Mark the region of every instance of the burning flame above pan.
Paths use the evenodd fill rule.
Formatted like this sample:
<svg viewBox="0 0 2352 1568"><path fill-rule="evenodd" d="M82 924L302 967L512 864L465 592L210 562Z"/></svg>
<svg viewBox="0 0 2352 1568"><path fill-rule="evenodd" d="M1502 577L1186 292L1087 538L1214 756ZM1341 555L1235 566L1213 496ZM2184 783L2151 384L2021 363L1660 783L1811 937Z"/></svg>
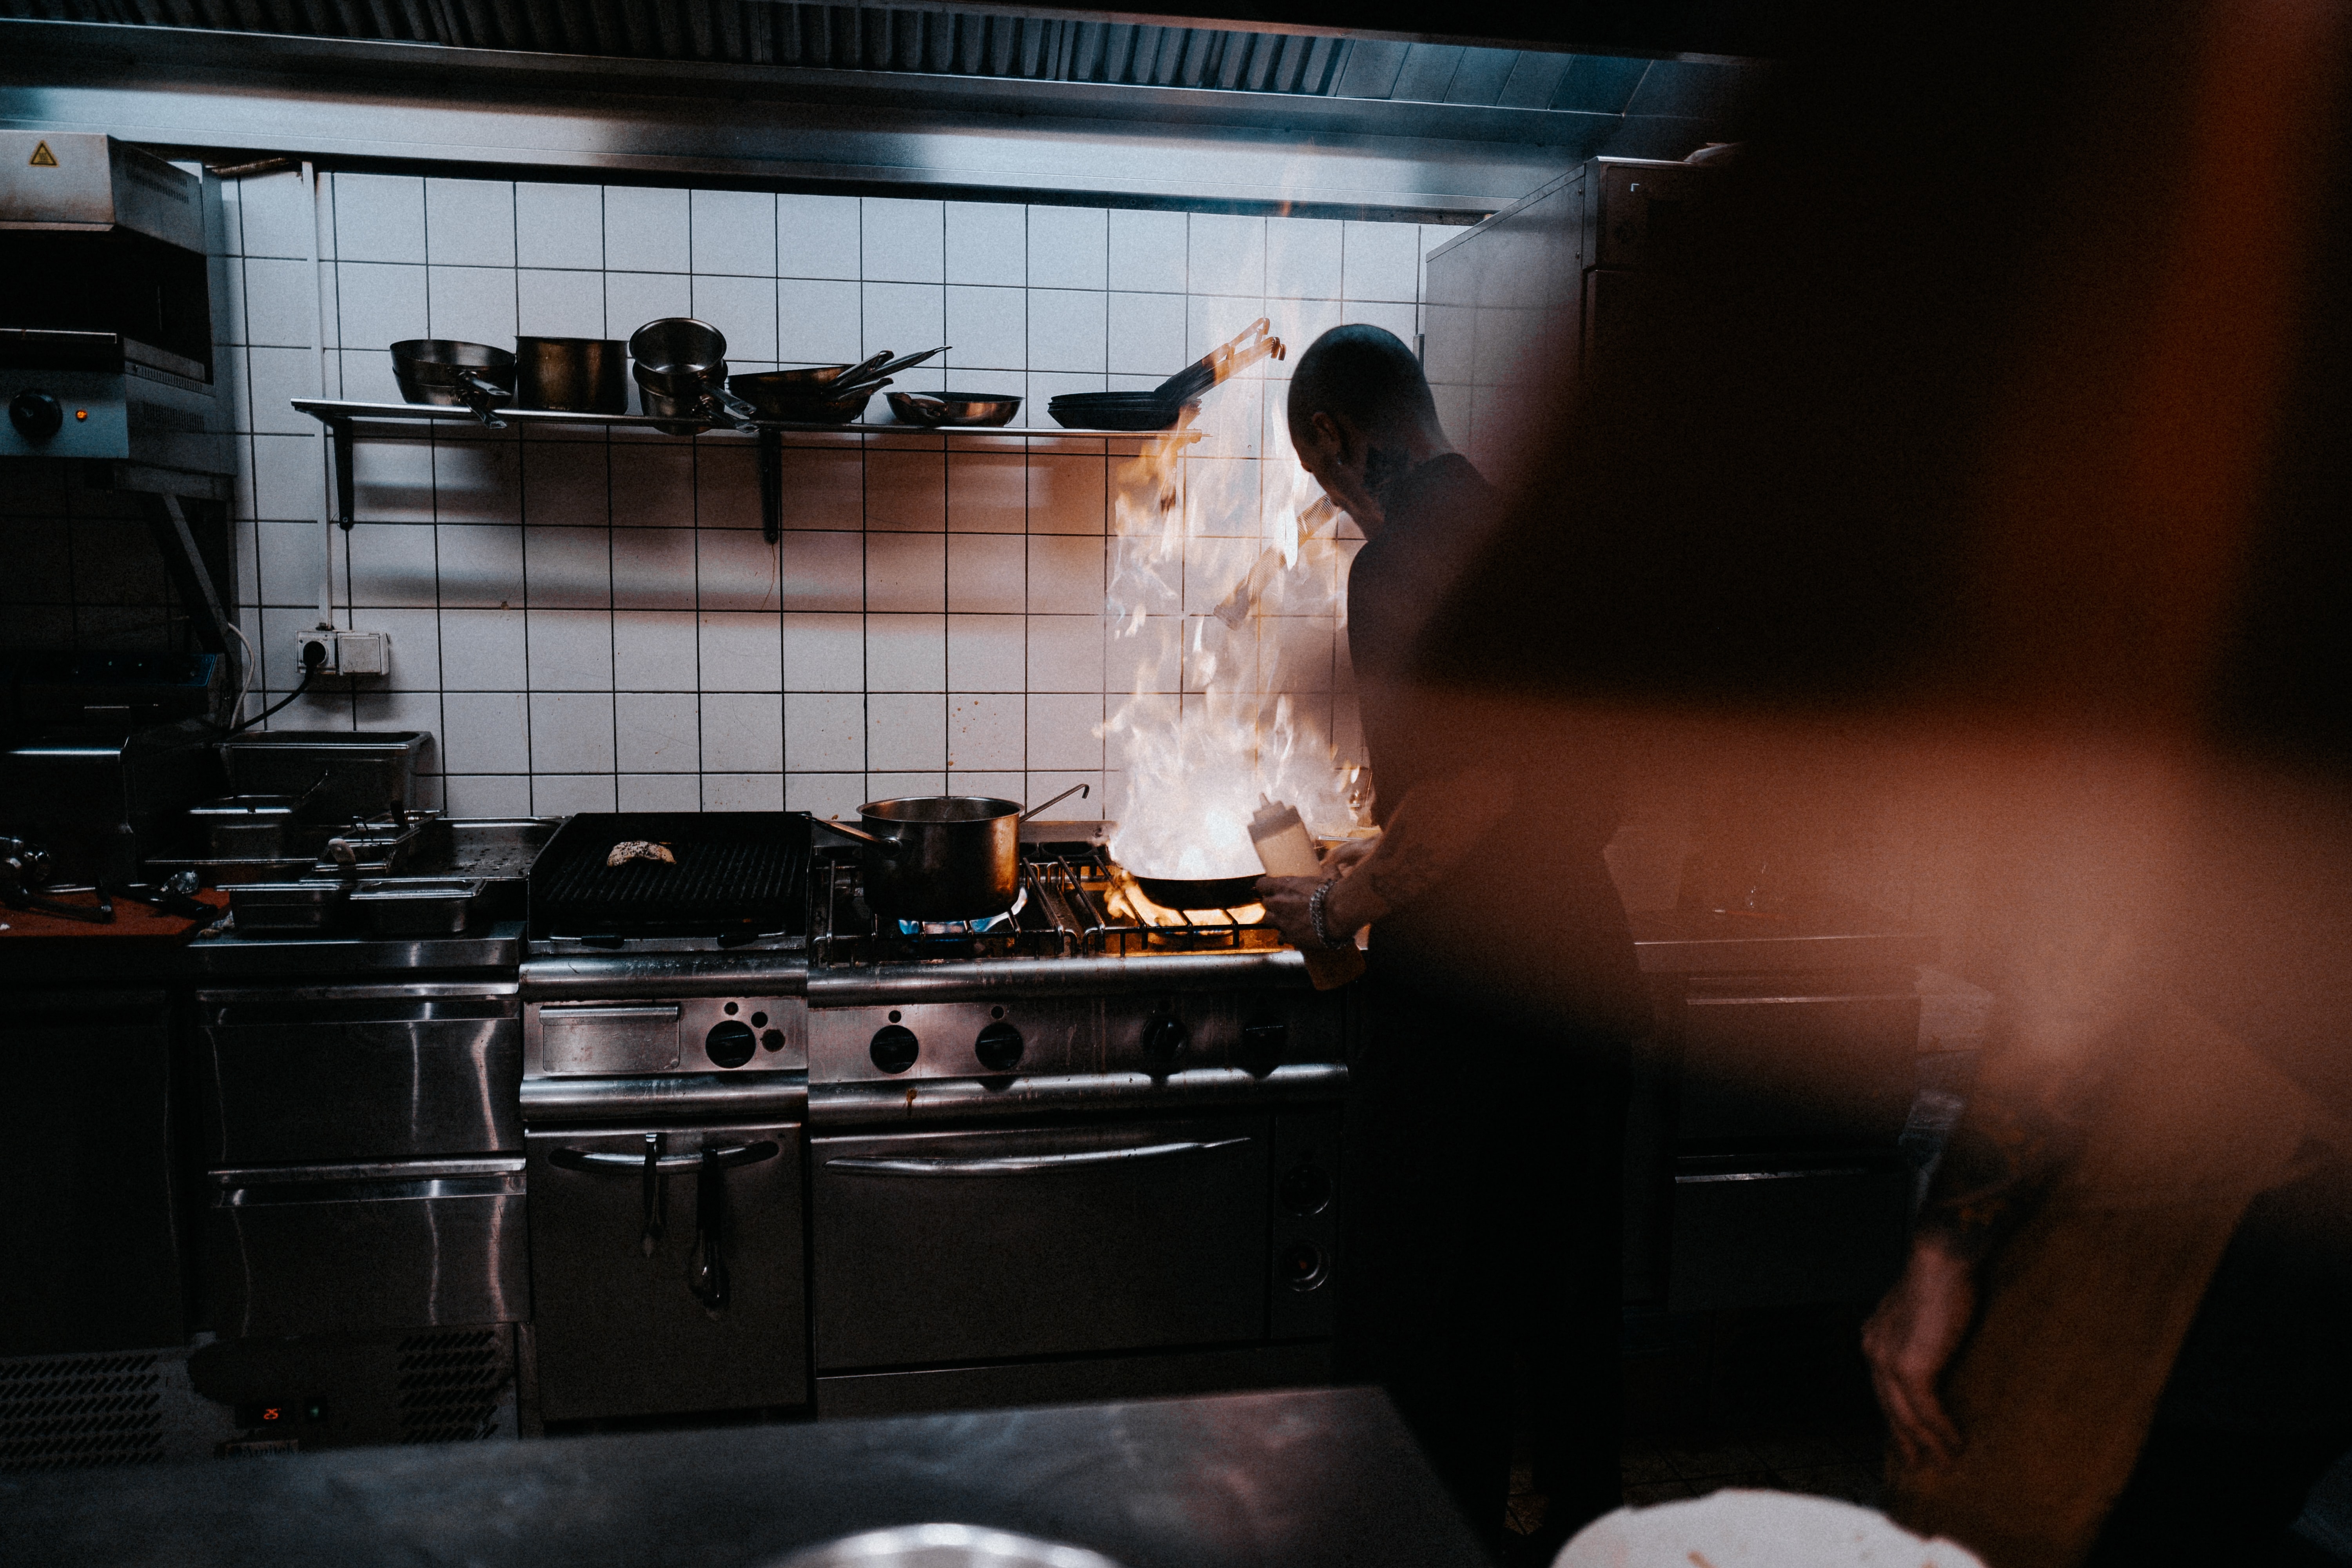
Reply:
<svg viewBox="0 0 2352 1568"><path fill-rule="evenodd" d="M1158 878L1206 879L1255 874L1261 868L1247 827L1262 795L1294 804L1314 832L1336 836L1356 826L1357 760L1338 755L1325 724L1299 698L1330 689L1333 635L1344 626L1344 572L1334 535L1342 518L1284 449L1255 464L1192 453L1186 442L1152 439L1118 472L1108 605L1113 640L1134 642L1139 655L1135 691L1106 719L1107 763L1126 776L1110 848L1121 865ZM1259 360L1285 352L1263 317L1211 356L1220 383ZM1163 671L1171 659L1182 672L1181 698L1169 694Z"/></svg>

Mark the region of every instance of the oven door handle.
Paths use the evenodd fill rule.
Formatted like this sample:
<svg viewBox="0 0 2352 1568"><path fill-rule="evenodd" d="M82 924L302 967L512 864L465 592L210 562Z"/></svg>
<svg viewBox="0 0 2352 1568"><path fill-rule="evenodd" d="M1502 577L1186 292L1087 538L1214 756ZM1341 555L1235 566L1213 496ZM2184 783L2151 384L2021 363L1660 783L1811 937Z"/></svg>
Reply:
<svg viewBox="0 0 2352 1568"><path fill-rule="evenodd" d="M550 1152L550 1162L561 1168L585 1171L628 1172L698 1170L703 1163L703 1152L658 1155L649 1160L645 1154L560 1148ZM730 1167L757 1163L774 1157L780 1152L778 1143L765 1141L710 1151L720 1166Z"/></svg>
<svg viewBox="0 0 2352 1568"><path fill-rule="evenodd" d="M1252 1141L1247 1136L1209 1141L1183 1141L1119 1149L1082 1151L1065 1153L961 1159L910 1156L839 1156L826 1160L826 1168L859 1174L926 1177L1009 1176L1043 1173L1104 1165L1181 1157L1245 1144Z"/></svg>

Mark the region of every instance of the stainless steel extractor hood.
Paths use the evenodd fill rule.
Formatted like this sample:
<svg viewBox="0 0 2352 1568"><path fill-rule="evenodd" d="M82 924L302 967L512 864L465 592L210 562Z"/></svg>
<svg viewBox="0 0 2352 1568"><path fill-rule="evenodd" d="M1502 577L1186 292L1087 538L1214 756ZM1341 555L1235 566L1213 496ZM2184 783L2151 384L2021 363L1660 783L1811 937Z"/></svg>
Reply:
<svg viewBox="0 0 2352 1568"><path fill-rule="evenodd" d="M385 159L548 163L838 184L1346 207L1405 207L1469 217L1518 195L1557 170L1594 153L1672 157L1738 134L1765 75L1757 60L1604 52L1538 43L1373 34L1311 25L983 5L821 5L741 0L0 0L0 43L19 65L0 123L34 128L95 123L163 144Z"/></svg>

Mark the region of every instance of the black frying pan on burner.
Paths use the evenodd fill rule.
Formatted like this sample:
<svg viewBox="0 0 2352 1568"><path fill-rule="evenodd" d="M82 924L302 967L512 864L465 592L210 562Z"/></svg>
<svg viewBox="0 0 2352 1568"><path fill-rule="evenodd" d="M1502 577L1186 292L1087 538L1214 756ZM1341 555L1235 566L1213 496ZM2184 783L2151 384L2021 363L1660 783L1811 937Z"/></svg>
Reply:
<svg viewBox="0 0 2352 1568"><path fill-rule="evenodd" d="M1175 879L1135 875L1135 880L1147 898L1162 908L1174 910L1226 910L1259 902L1255 889L1256 875L1212 879Z"/></svg>

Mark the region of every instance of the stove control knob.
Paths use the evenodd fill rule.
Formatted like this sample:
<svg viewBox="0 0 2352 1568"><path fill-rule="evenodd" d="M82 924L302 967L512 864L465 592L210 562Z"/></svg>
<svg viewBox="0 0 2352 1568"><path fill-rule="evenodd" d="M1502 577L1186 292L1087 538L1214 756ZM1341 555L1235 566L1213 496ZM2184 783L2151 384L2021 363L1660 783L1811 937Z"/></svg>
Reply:
<svg viewBox="0 0 2352 1568"><path fill-rule="evenodd" d="M1286 1020L1279 1017L1262 1017L1244 1023L1241 1032L1241 1060L1246 1070L1261 1075L1269 1072L1280 1063L1287 1041L1288 1026Z"/></svg>
<svg viewBox="0 0 2352 1568"><path fill-rule="evenodd" d="M879 1029L872 1037L869 1053L874 1065L883 1072L893 1074L904 1072L914 1065L919 1054L919 1041L912 1030L893 1023Z"/></svg>
<svg viewBox="0 0 2352 1568"><path fill-rule="evenodd" d="M975 1054L982 1066L992 1072L1010 1072L1017 1067L1023 1056L1024 1046L1024 1037L1014 1026L1001 1021L990 1024L981 1031L975 1043Z"/></svg>
<svg viewBox="0 0 2352 1568"><path fill-rule="evenodd" d="M16 393L10 402L8 413L11 423L26 440L45 441L57 434L63 423L63 412L58 400L48 393L36 389L26 389Z"/></svg>
<svg viewBox="0 0 2352 1568"><path fill-rule="evenodd" d="M706 1037L706 1051L711 1062L723 1068L740 1068L751 1060L758 1047L757 1037L748 1025L735 1020L724 1020L713 1026Z"/></svg>
<svg viewBox="0 0 2352 1568"><path fill-rule="evenodd" d="M1172 1068L1181 1054L1189 1038L1189 1031L1182 1021L1169 1014L1155 1014L1145 1022L1141 1038L1142 1050L1148 1063L1161 1069Z"/></svg>

